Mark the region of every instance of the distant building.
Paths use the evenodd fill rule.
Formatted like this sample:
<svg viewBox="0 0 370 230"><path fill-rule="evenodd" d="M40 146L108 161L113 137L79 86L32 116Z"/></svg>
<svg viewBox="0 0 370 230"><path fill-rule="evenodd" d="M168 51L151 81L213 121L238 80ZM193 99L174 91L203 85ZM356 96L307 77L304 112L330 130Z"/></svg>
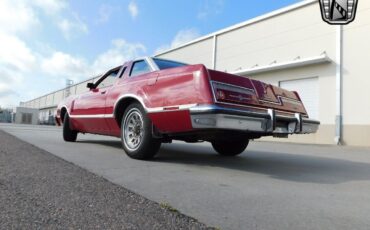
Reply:
<svg viewBox="0 0 370 230"><path fill-rule="evenodd" d="M0 109L0 123L11 123L12 121L12 110L6 109Z"/></svg>
<svg viewBox="0 0 370 230"><path fill-rule="evenodd" d="M14 121L15 123L20 124L31 124L35 125L39 124L38 119L39 113L39 109L32 108L18 107L17 106Z"/></svg>

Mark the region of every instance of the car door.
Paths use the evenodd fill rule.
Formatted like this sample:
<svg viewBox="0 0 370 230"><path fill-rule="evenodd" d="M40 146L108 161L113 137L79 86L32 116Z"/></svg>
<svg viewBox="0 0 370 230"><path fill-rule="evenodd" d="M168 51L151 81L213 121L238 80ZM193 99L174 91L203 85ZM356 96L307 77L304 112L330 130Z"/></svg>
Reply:
<svg viewBox="0 0 370 230"><path fill-rule="evenodd" d="M90 133L105 134L109 133L109 127L105 119L107 115L106 112L106 98L108 93L111 89L116 81L120 68L116 68L109 71L100 78L96 83L92 85L89 91L77 97L74 102L72 110L72 116L77 124L80 130Z"/></svg>

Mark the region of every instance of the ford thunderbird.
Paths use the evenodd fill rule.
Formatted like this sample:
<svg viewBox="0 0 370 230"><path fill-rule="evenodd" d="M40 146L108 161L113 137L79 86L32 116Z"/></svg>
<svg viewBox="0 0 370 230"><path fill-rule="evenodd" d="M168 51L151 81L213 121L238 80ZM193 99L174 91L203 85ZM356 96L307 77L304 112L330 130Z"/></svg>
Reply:
<svg viewBox="0 0 370 230"><path fill-rule="evenodd" d="M68 142L75 142L79 133L89 133L113 136L121 138L123 148L127 155L136 159L148 159L153 157L159 150L161 143L171 143L173 139L192 143L203 141L210 142L217 153L226 156L234 156L243 152L251 139L257 139L265 136L286 137L291 134L304 134L315 133L318 129L320 122L309 118L307 113L298 93L286 90L260 81L223 72L207 69L203 64L189 65L174 61L157 58L147 57L127 62L104 73L95 83L87 83L88 91L80 95L74 95L67 98L58 105L56 120L58 124L63 126L63 139Z"/></svg>

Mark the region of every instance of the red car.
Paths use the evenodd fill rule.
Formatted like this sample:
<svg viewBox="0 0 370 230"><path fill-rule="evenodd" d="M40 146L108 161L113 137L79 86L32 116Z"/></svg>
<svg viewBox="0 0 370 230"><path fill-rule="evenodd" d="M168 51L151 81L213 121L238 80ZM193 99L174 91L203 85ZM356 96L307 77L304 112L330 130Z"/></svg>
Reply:
<svg viewBox="0 0 370 230"><path fill-rule="evenodd" d="M176 140L180 140L191 143L202 141L211 142L213 147L219 154L227 156L234 156L243 152L251 139L255 139L265 136L286 137L290 134L302 134L315 133L318 129L320 123L315 120L309 119L304 106L297 92L288 91L278 87L248 78L208 69L203 64L191 65L163 59L147 57L128 62L107 72L95 83L87 83L89 91L83 94L69 97L59 104L57 111L56 120L59 125L63 124L63 136L65 141L72 142L76 141L77 133L90 133L120 137L125 151L130 157L137 159L147 159L153 157L159 150L161 143Z"/></svg>

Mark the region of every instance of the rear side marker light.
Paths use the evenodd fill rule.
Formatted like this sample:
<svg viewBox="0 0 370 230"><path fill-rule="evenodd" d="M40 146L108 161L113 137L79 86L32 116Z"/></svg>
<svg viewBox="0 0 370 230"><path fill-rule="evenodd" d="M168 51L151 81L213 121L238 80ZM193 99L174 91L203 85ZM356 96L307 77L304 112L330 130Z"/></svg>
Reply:
<svg viewBox="0 0 370 230"><path fill-rule="evenodd" d="M180 108L177 106L173 107L166 107L163 109L167 111L170 110L177 110Z"/></svg>

